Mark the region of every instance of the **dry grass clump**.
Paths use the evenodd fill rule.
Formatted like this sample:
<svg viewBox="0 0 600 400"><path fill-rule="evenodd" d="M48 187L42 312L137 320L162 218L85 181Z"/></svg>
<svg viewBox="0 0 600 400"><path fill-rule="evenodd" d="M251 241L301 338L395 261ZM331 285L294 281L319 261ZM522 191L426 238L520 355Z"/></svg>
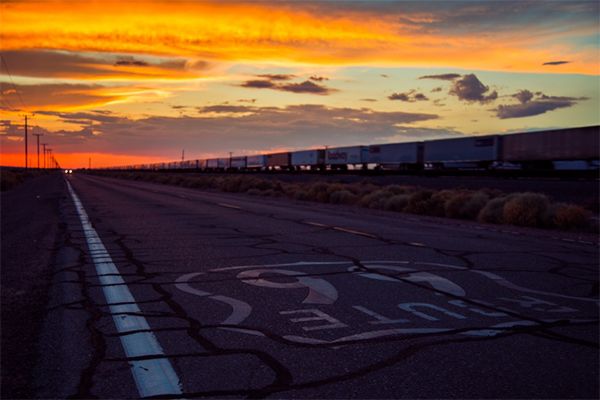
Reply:
<svg viewBox="0 0 600 400"><path fill-rule="evenodd" d="M329 197L329 202L335 204L354 204L357 200L358 197L350 191L345 189L340 189L342 190L337 190L331 193Z"/></svg>
<svg viewBox="0 0 600 400"><path fill-rule="evenodd" d="M496 190L431 190L401 185L378 186L368 181L348 184L322 181L287 183L272 179L263 179L251 176L210 176L145 172L141 173L122 172L99 173L110 176L204 189L217 189L223 191L269 197L279 197L284 196L298 200L304 200L335 204L357 205L366 208L479 221L484 223L505 224L534 227L569 229L591 229L591 213L582 207L570 204L552 203L547 196L537 193L513 193L508 195Z"/></svg>
<svg viewBox="0 0 600 400"><path fill-rule="evenodd" d="M591 212L580 206L569 204L565 204L559 203L553 207L552 223L558 228L570 230L571 229L584 229L590 227Z"/></svg>
<svg viewBox="0 0 600 400"><path fill-rule="evenodd" d="M540 227L546 225L548 208L550 203L547 197L543 194L526 192L528 193L520 193L516 194L504 204L503 211L503 222L509 224L521 226Z"/></svg>
<svg viewBox="0 0 600 400"><path fill-rule="evenodd" d="M406 194L396 194L386 200L384 205L384 209L390 211L395 211L399 212L403 211L407 206L409 201L410 195Z"/></svg>

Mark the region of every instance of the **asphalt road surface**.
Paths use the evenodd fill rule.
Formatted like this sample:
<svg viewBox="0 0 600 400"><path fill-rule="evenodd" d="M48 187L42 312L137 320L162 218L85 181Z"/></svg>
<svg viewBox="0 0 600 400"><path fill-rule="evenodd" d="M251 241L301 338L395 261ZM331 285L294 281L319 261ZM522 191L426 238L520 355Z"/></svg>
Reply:
<svg viewBox="0 0 600 400"><path fill-rule="evenodd" d="M68 238L60 248L41 343L38 391L39 397L130 398L143 397L366 398L598 398L599 352L598 246L592 238L550 231L526 230L286 200L207 192L147 183L78 175L67 176L62 211Z"/></svg>

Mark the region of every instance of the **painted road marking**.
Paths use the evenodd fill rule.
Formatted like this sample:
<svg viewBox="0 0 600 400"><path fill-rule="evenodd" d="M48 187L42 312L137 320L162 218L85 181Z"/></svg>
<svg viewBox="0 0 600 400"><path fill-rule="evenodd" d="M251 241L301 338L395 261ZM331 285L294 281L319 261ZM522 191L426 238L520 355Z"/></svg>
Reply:
<svg viewBox="0 0 600 400"><path fill-rule="evenodd" d="M180 381L170 362L166 357L154 334L150 330L150 326L144 317L132 314L140 314L141 311L97 233L90 223L88 216L80 200L67 180L67 186L77 211L94 265L117 330L121 334L120 339L127 357L155 356L157 358L151 358L139 361L128 361L139 393L141 397L165 395L178 395L182 394ZM125 334L135 331L146 331L137 333Z"/></svg>
<svg viewBox="0 0 600 400"><path fill-rule="evenodd" d="M305 225L306 224L319 227L328 227L327 225L315 222L307 221L305 221Z"/></svg>
<svg viewBox="0 0 600 400"><path fill-rule="evenodd" d="M241 207L225 203L217 203L217 205L224 207L234 209L236 209L240 210L241 208Z"/></svg>
<svg viewBox="0 0 600 400"><path fill-rule="evenodd" d="M339 227L334 226L332 229L343 232L353 234L367 237L372 238L377 238L377 236L367 233L350 229Z"/></svg>

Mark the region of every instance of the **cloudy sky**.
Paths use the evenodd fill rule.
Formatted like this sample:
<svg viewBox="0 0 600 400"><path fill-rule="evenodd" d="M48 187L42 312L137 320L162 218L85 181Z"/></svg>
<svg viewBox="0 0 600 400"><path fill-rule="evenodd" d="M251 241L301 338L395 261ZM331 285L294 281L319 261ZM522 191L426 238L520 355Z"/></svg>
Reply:
<svg viewBox="0 0 600 400"><path fill-rule="evenodd" d="M335 1L328 2L266 1L244 2L222 1L5 1L0 2L1 92L0 138L2 165L23 165L23 115L30 115L30 133L41 133L65 167L86 166L90 155L95 166L177 160L183 148L188 159L225 155L342 145L409 141L600 124L599 2L595 1L435 1ZM35 153L35 141L30 137L30 153Z"/></svg>

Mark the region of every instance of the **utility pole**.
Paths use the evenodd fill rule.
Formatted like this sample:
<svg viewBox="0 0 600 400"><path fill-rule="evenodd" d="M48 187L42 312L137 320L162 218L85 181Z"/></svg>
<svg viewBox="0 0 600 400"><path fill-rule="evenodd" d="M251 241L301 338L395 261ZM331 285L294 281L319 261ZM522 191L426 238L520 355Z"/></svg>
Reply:
<svg viewBox="0 0 600 400"><path fill-rule="evenodd" d="M233 152L230 151L229 154L229 168L232 168L232 156Z"/></svg>
<svg viewBox="0 0 600 400"><path fill-rule="evenodd" d="M27 115L25 115L25 128L24 132L25 136L25 167L27 170L28 166L28 133L27 128L28 130L27 123Z"/></svg>
<svg viewBox="0 0 600 400"><path fill-rule="evenodd" d="M48 157L48 166L51 170L53 168L52 163L52 149L50 148L47 149Z"/></svg>
<svg viewBox="0 0 600 400"><path fill-rule="evenodd" d="M39 137L44 135L41 133L33 133L34 137L35 135L37 139L37 168L40 169L40 157L39 159L40 153L40 148Z"/></svg>
<svg viewBox="0 0 600 400"><path fill-rule="evenodd" d="M182 149L182 152L181 161L184 161L184 157L185 149Z"/></svg>
<svg viewBox="0 0 600 400"><path fill-rule="evenodd" d="M91 157L89 157L88 164L88 169L91 170Z"/></svg>
<svg viewBox="0 0 600 400"><path fill-rule="evenodd" d="M43 149L43 168L46 169L46 147L47 143L42 143Z"/></svg>

